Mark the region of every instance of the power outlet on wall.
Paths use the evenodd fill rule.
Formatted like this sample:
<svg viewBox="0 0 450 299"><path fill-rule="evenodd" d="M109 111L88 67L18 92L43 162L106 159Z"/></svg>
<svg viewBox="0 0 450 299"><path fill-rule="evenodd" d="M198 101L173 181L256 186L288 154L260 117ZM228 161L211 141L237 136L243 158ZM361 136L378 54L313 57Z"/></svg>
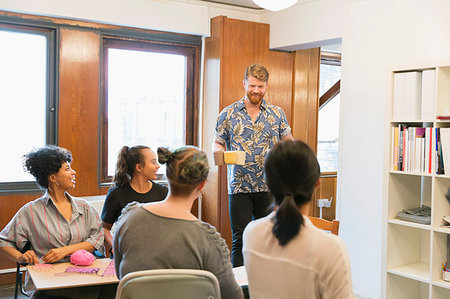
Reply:
<svg viewBox="0 0 450 299"><path fill-rule="evenodd" d="M326 207L328 208L331 207L331 198L330 200L326 199L318 199L317 202L317 207L321 208Z"/></svg>

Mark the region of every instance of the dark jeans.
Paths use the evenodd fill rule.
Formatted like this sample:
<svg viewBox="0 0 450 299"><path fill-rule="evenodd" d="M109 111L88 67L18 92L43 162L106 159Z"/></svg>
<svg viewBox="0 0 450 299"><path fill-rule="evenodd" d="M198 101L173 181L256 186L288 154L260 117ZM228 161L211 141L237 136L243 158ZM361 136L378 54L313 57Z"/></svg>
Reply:
<svg viewBox="0 0 450 299"><path fill-rule="evenodd" d="M242 243L242 235L245 228L251 220L257 219L268 215L273 209L271 196L266 192L260 192L256 193L249 193L229 194L229 206L230 218L232 233L232 240L231 261L234 267L243 266Z"/></svg>

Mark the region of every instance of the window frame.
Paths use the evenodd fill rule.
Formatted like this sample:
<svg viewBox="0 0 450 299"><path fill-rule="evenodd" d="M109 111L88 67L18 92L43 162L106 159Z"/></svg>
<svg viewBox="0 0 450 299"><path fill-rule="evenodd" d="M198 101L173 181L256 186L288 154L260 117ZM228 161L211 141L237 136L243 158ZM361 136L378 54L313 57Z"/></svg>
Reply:
<svg viewBox="0 0 450 299"><path fill-rule="evenodd" d="M329 103L340 93L340 84L341 80L339 79L336 83L327 90L319 99L319 110L326 106ZM335 66L341 66L341 53L331 51L327 51L321 50L321 55L320 64L330 65ZM325 172L321 172L321 177L332 177L337 175L337 171L327 171Z"/></svg>
<svg viewBox="0 0 450 299"><path fill-rule="evenodd" d="M0 30L22 33L44 35L47 39L47 51L46 56L47 60L46 67L46 93L45 138L46 144L58 144L58 82L57 70L58 68L58 27L45 22L41 22L32 20L25 20L14 17L2 17L0 24ZM42 190L35 181L13 181L9 182L0 182L0 195L4 195L20 193L35 193Z"/></svg>
<svg viewBox="0 0 450 299"><path fill-rule="evenodd" d="M187 72L186 77L186 111L185 122L186 145L198 145L199 97L200 60L201 46L201 37L178 34L165 33L161 35L150 34L148 35L138 32L133 31L121 35L104 33L102 37L101 56L102 70L101 74L102 92L100 103L100 125L99 184L102 187L108 187L112 185L112 176L108 176L108 107L108 50L109 48L176 54L184 55L186 59Z"/></svg>

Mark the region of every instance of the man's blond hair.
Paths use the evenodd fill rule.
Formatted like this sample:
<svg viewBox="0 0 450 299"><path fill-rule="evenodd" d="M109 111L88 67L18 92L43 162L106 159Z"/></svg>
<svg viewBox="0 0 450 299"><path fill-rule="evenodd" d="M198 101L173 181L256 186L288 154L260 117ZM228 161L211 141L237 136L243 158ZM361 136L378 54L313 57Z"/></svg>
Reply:
<svg viewBox="0 0 450 299"><path fill-rule="evenodd" d="M249 76L255 77L255 78L259 80L267 83L269 78L269 74L267 70L263 65L259 64L254 64L249 66L248 66L245 71L244 80L247 81Z"/></svg>

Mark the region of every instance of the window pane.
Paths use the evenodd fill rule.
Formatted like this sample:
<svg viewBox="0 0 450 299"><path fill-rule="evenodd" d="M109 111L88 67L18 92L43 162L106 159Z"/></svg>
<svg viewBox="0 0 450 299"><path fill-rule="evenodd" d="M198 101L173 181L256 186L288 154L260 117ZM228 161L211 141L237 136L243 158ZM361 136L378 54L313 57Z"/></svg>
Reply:
<svg viewBox="0 0 450 299"><path fill-rule="evenodd" d="M0 114L0 138L2 142L2 155L0 155L0 182L11 182L30 181L35 180L23 170L22 155L34 148L40 147L46 144L46 118L47 42L46 36L40 35L0 30Z"/></svg>
<svg viewBox="0 0 450 299"><path fill-rule="evenodd" d="M339 133L339 120L340 98L340 94L338 94L327 104L323 108L319 110L318 135L318 145L317 154L319 162L321 168L321 172L336 172L338 167Z"/></svg>
<svg viewBox="0 0 450 299"><path fill-rule="evenodd" d="M156 153L156 148L160 146L167 146L173 148L185 145L186 85L186 57L182 55L109 48L108 54L108 177L114 174L117 155L121 147L125 145L131 146L140 144L150 146ZM159 173L165 171L161 167Z"/></svg>
<svg viewBox="0 0 450 299"><path fill-rule="evenodd" d="M320 66L320 73L319 94L319 98L334 85L341 77L341 66L323 64L323 62Z"/></svg>

